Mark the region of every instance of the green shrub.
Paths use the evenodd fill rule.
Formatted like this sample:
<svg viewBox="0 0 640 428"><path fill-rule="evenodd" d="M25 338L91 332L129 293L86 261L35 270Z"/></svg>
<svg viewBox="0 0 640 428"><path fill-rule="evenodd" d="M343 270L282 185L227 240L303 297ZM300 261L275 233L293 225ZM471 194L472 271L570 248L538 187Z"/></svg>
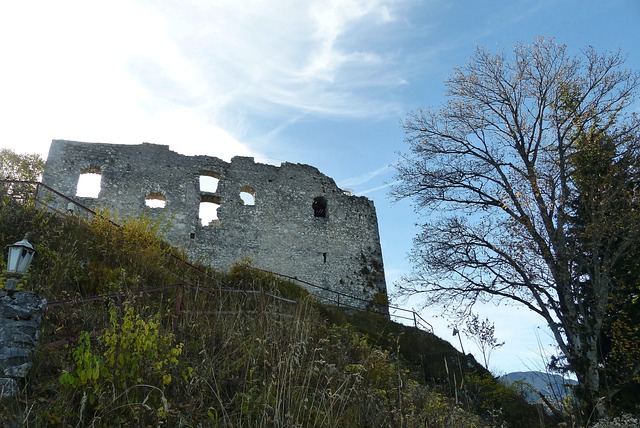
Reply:
<svg viewBox="0 0 640 428"><path fill-rule="evenodd" d="M92 421L118 408L118 417L157 422L167 417L169 408L163 389L173 382L173 377L179 366L183 347L181 343L176 344L174 334L162 332L158 315L145 319L135 313L133 307L126 304L121 313L114 305L110 309L110 325L99 340L100 347L92 348L89 333L82 331L76 348L71 351L72 365L73 369L62 374L59 379L61 385L70 397L80 397L80 421L83 413ZM184 376L188 376L189 370L186 370Z"/></svg>

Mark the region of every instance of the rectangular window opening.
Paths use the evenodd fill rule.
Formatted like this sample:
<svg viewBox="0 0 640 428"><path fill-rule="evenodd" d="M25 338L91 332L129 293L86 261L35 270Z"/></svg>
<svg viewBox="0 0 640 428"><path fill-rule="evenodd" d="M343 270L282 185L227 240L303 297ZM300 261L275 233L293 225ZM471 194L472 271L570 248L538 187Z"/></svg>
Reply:
<svg viewBox="0 0 640 428"><path fill-rule="evenodd" d="M312 205L315 217L326 217L327 213L327 199L321 196L319 197L314 198Z"/></svg>
<svg viewBox="0 0 640 428"><path fill-rule="evenodd" d="M98 198L99 194L101 190L101 173L99 168L88 168L80 174L77 185L76 194L77 197Z"/></svg>
<svg viewBox="0 0 640 428"><path fill-rule="evenodd" d="M219 175L213 172L209 173L207 172L199 176L199 182L200 192L212 193L216 193L219 181Z"/></svg>

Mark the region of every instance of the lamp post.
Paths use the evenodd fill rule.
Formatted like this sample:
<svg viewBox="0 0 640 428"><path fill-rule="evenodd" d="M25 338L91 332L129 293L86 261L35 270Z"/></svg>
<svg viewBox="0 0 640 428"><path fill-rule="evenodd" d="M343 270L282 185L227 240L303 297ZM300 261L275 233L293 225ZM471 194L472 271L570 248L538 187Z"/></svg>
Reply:
<svg viewBox="0 0 640 428"><path fill-rule="evenodd" d="M5 288L8 291L15 291L18 283L18 279L27 271L36 252L33 246L27 241L27 234L22 240L6 247L8 253L7 260L7 274L8 278Z"/></svg>
<svg viewBox="0 0 640 428"><path fill-rule="evenodd" d="M0 292L0 399L7 397L14 397L18 395L20 390L20 384L25 379L32 364L33 349L37 346L40 327L46 306L46 299L29 292L14 294L19 279L27 270L36 252L34 248L28 241L26 234L24 239L6 247L7 251L7 275L6 292ZM20 425L16 421L15 426Z"/></svg>

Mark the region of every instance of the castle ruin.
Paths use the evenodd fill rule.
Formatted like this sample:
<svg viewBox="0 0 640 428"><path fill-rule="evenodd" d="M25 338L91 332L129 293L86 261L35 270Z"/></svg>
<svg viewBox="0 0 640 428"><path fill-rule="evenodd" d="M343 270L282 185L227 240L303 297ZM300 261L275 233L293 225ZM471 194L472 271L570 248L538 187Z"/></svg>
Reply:
<svg viewBox="0 0 640 428"><path fill-rule="evenodd" d="M288 276L338 292L368 300L378 293L387 294L376 213L373 202L364 197L353 196L337 187L334 181L313 167L301 164L284 163L279 167L255 162L251 157L234 157L229 163L212 156L185 156L169 150L168 146L144 143L139 145L121 145L54 140L50 147L43 178L45 184L92 209L105 208L123 218L143 215L166 222L165 239L174 246L183 249L192 261L199 262L221 271L227 271L238 261L249 260L255 267ZM90 197L77 195L79 181L88 174L99 178L99 193ZM342 302L364 308L367 303L342 297ZM205 207L214 217L204 222L199 218ZM317 290L310 290L315 294L323 294Z"/></svg>

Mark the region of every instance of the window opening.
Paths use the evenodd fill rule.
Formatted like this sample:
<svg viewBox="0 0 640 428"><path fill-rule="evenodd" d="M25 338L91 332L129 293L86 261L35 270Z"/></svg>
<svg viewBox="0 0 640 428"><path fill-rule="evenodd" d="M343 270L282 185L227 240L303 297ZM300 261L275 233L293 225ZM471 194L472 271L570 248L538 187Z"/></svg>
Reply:
<svg viewBox="0 0 640 428"><path fill-rule="evenodd" d="M158 192L152 192L147 195L145 199L145 206L152 208L165 208L166 204L166 197L162 193Z"/></svg>
<svg viewBox="0 0 640 428"><path fill-rule="evenodd" d="M82 171L79 177L77 185L76 193L76 197L98 198L101 188L101 169L93 166Z"/></svg>
<svg viewBox="0 0 640 428"><path fill-rule="evenodd" d="M327 211L327 202L326 198L322 197L315 197L312 206L314 212L314 216L317 217L326 217Z"/></svg>
<svg viewBox="0 0 640 428"><path fill-rule="evenodd" d="M255 204L255 191L253 188L246 186L242 186L241 189L240 193L240 197L244 203L245 206L254 206Z"/></svg>
<svg viewBox="0 0 640 428"><path fill-rule="evenodd" d="M210 173L210 175L200 175L199 182L200 192L215 193L217 189L219 181L219 176L214 173Z"/></svg>
<svg viewBox="0 0 640 428"><path fill-rule="evenodd" d="M199 208L199 215L200 221L202 226L212 226L216 224L219 220L217 211L221 204L215 202L207 201L201 201Z"/></svg>
<svg viewBox="0 0 640 428"><path fill-rule="evenodd" d="M327 261L327 254L325 251L323 254L323 262L326 263Z"/></svg>

